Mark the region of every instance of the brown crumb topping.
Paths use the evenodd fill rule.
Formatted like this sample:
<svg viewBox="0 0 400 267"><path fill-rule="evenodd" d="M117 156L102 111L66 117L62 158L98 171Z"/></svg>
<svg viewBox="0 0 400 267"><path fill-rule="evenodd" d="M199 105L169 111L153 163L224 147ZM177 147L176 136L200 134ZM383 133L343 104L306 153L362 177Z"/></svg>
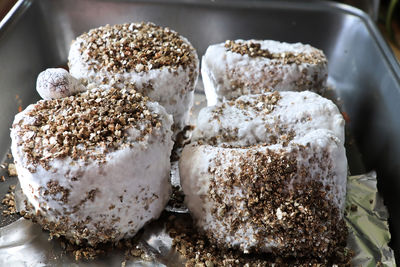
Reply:
<svg viewBox="0 0 400 267"><path fill-rule="evenodd" d="M6 206L7 206L7 209L3 210L2 213L3 216L7 216L9 215L16 214L17 212L15 200L15 192L14 194L15 189L15 185L11 185L9 188L8 192L5 195L1 203Z"/></svg>
<svg viewBox="0 0 400 267"><path fill-rule="evenodd" d="M133 90L121 90L113 88L109 90L95 90L87 91L78 95L60 99L40 101L35 105L33 109L26 113L26 117L13 126L18 129L19 143L29 162L36 167L38 163L46 169L50 168L48 164L52 159L63 158L68 156L75 160L81 159L85 161L92 160L104 161L106 152L120 148L132 146L134 142L144 141L147 135L152 134L155 129L161 129L161 120L158 114L153 114L147 107L148 98ZM129 136L127 130L132 128L140 133L135 137Z"/></svg>
<svg viewBox="0 0 400 267"><path fill-rule="evenodd" d="M43 195L44 196L50 195L53 200L57 200L62 202L64 203L68 203L68 199L70 192L70 190L60 185L58 181L51 180L46 184L47 188L48 189L44 189L41 187L39 187L39 191L44 190Z"/></svg>
<svg viewBox="0 0 400 267"><path fill-rule="evenodd" d="M115 250L119 250L124 252L124 260L121 264L121 266L125 266L127 260L130 260L140 258L146 260L147 253L138 245L137 238L125 239L119 241L115 243L110 242L101 244L95 247L87 246L81 246L73 244L61 237L60 239L61 246L65 252L72 255L76 261L87 260L93 260L108 254L111 253L115 253Z"/></svg>
<svg viewBox="0 0 400 267"><path fill-rule="evenodd" d="M60 215L57 222L51 221L48 220L41 210L35 211L34 207L26 200L24 200L25 205L24 210L21 210L20 214L26 219L30 219L32 222L41 224L42 228L49 231L49 241L50 239L63 237L74 245L82 248L87 247L91 247L96 248L100 244L104 243L105 240L114 241L121 237L121 233L116 229L97 226L95 237L92 232L88 231L87 224L91 221L91 217L89 216L85 219L72 224L67 211L65 215Z"/></svg>
<svg viewBox="0 0 400 267"><path fill-rule="evenodd" d="M274 111L280 100L282 95L277 91L267 94L261 94L255 99L248 100L238 99L225 102L217 106L212 110L209 122L217 121L219 124L221 121L221 117L225 117L225 111L228 106L234 106L238 111L235 112L247 115L251 112L262 118ZM237 127L229 126L225 128L221 127L216 135L206 138L204 136L201 140L197 140L200 144L204 143L215 146L219 146L228 148L241 147L239 148L250 147L254 147L253 143L245 145L241 144L236 146L235 142L239 141L239 128ZM263 140L271 144L275 144L279 143L286 147L295 136L295 132L277 118L275 118L276 123L274 125L264 124L270 140ZM266 145L260 141L260 145Z"/></svg>
<svg viewBox="0 0 400 267"><path fill-rule="evenodd" d="M84 59L95 72L102 68L114 73L130 72L132 71L141 72L161 68L165 66L176 68L180 66L185 68L196 60L194 54L194 48L176 32L168 28L164 28L151 23L145 23L120 24L112 26L108 25L94 29L80 36L82 40L80 51Z"/></svg>
<svg viewBox="0 0 400 267"><path fill-rule="evenodd" d="M242 110L251 108L252 109L253 109L261 114L265 115L271 113L281 98L281 96L278 91L276 91L269 94L262 94L258 96L257 101L253 102L248 102L241 100L234 101L234 105L238 108Z"/></svg>
<svg viewBox="0 0 400 267"><path fill-rule="evenodd" d="M209 172L213 175L208 192L208 196L215 204L211 211L212 215L219 223L219 231L208 230L206 234L213 243L230 246L222 242L228 235L239 241L246 238L246 234L240 234L240 230L251 228L255 231L254 237L257 245L253 247L241 247L243 251L261 252L266 242L274 241L278 243L272 249L272 254L279 256L313 257L324 259L331 256L341 244L346 244L347 229L338 209L326 195L329 188L325 188L321 182L306 180L310 175L305 168L297 166L296 157L289 153L278 153L267 149L265 152L257 151L248 151L238 159L233 160L239 165L234 168L235 164L224 164L216 162L215 167L210 167ZM238 190L243 193L237 195ZM288 185L292 184L293 190Z"/></svg>
<svg viewBox="0 0 400 267"><path fill-rule="evenodd" d="M262 49L260 43L250 42L237 42L230 40L225 41L225 48L229 51L243 55L247 55L250 57L262 57L267 58L273 60L278 60L280 64L296 64L298 65L306 63L311 64L315 64L326 63L326 58L317 50L314 52L309 54L288 52L282 53L272 53L266 49Z"/></svg>
<svg viewBox="0 0 400 267"><path fill-rule="evenodd" d="M345 244L342 243L337 246L329 257L317 258L311 256L301 257L288 257L284 255L275 255L271 253L255 254L244 254L240 251L235 249L219 246L209 240L205 235L198 231L188 214L186 217L179 217L172 215L168 218L167 227L167 231L173 240L172 245L179 253L184 258L186 267L195 267L200 266L204 267L225 266L244 266L248 267L273 266L296 266L300 267L311 266L332 266L335 264L342 267L347 266L352 266L351 262L354 252L345 247Z"/></svg>
<svg viewBox="0 0 400 267"><path fill-rule="evenodd" d="M16 164L10 163L8 165L8 173L10 177L17 176L18 176L15 165Z"/></svg>

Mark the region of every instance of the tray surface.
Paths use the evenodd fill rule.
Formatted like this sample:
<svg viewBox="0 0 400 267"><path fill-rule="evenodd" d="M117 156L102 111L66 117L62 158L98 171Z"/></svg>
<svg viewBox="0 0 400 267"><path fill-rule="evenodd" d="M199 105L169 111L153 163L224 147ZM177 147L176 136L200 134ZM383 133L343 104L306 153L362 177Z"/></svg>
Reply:
<svg viewBox="0 0 400 267"><path fill-rule="evenodd" d="M282 41L308 43L323 50L328 57L330 82L340 97L344 111L350 116L349 131L355 140L355 146L349 146L348 153L349 165L351 174L356 175L376 168L378 175L378 187L389 210L392 236L392 246L398 258L400 251L400 210L397 204L397 195L400 190L400 165L397 161L400 157L400 81L400 67L370 18L359 10L339 4L326 2L292 1L235 1L231 2L185 1L112 1L45 0L41 1L20 1L14 14L7 22L0 24L0 106L2 115L0 119L0 148L1 156L5 158L10 145L9 128L19 106L23 108L39 99L35 89L36 75L45 68L65 65L70 43L74 37L91 28L106 24L143 21L151 21L157 24L170 27L189 39L201 57L208 45L230 39L273 39ZM7 190L8 184L4 183L0 185L0 194Z"/></svg>

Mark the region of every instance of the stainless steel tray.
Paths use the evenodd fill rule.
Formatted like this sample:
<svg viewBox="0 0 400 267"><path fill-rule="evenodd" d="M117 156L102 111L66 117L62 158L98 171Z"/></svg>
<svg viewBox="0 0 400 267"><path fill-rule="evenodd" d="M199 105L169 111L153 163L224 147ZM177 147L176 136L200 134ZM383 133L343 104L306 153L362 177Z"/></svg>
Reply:
<svg viewBox="0 0 400 267"><path fill-rule="evenodd" d="M340 4L321 1L193 1L188 0L172 1L163 1L57 0L19 0L11 15L0 23L0 126L0 156L5 158L10 145L9 128L19 105L24 107L40 98L35 91L36 76L39 72L48 67L65 65L70 42L74 37L91 28L102 25L135 21L151 21L157 24L170 27L188 38L197 49L200 57L209 44L221 42L227 39L249 38L260 39L274 39L283 41L308 43L323 50L329 59L329 70L330 82L335 88L350 119L348 128L356 144L348 144L348 154L350 171L354 176L376 168L379 177L378 187L383 196L390 213L391 232L393 237L392 246L398 259L400 255L400 209L397 204L397 196L400 191L400 67L396 60L371 19L363 11ZM7 190L8 184L4 183L0 185L0 194Z"/></svg>

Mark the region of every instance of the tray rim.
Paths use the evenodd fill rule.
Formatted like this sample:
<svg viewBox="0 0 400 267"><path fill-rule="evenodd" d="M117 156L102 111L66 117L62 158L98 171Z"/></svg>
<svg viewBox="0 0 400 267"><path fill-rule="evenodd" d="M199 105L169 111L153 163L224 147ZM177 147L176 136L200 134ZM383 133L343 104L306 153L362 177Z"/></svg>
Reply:
<svg viewBox="0 0 400 267"><path fill-rule="evenodd" d="M12 27L13 24L16 23L26 10L28 10L31 5L33 1L34 0L18 0L14 5L8 12L0 22L0 42L2 37L6 34L7 30Z"/></svg>

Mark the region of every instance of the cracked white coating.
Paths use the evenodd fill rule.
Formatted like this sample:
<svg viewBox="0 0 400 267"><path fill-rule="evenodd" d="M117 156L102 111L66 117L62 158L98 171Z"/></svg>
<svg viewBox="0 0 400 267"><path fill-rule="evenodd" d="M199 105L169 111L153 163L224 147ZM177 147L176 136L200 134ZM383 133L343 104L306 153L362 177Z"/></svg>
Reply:
<svg viewBox="0 0 400 267"><path fill-rule="evenodd" d="M70 96L86 90L85 86L79 81L70 75L68 71L62 68L49 68L40 73L37 78L36 89L40 96L45 100L56 99Z"/></svg>

